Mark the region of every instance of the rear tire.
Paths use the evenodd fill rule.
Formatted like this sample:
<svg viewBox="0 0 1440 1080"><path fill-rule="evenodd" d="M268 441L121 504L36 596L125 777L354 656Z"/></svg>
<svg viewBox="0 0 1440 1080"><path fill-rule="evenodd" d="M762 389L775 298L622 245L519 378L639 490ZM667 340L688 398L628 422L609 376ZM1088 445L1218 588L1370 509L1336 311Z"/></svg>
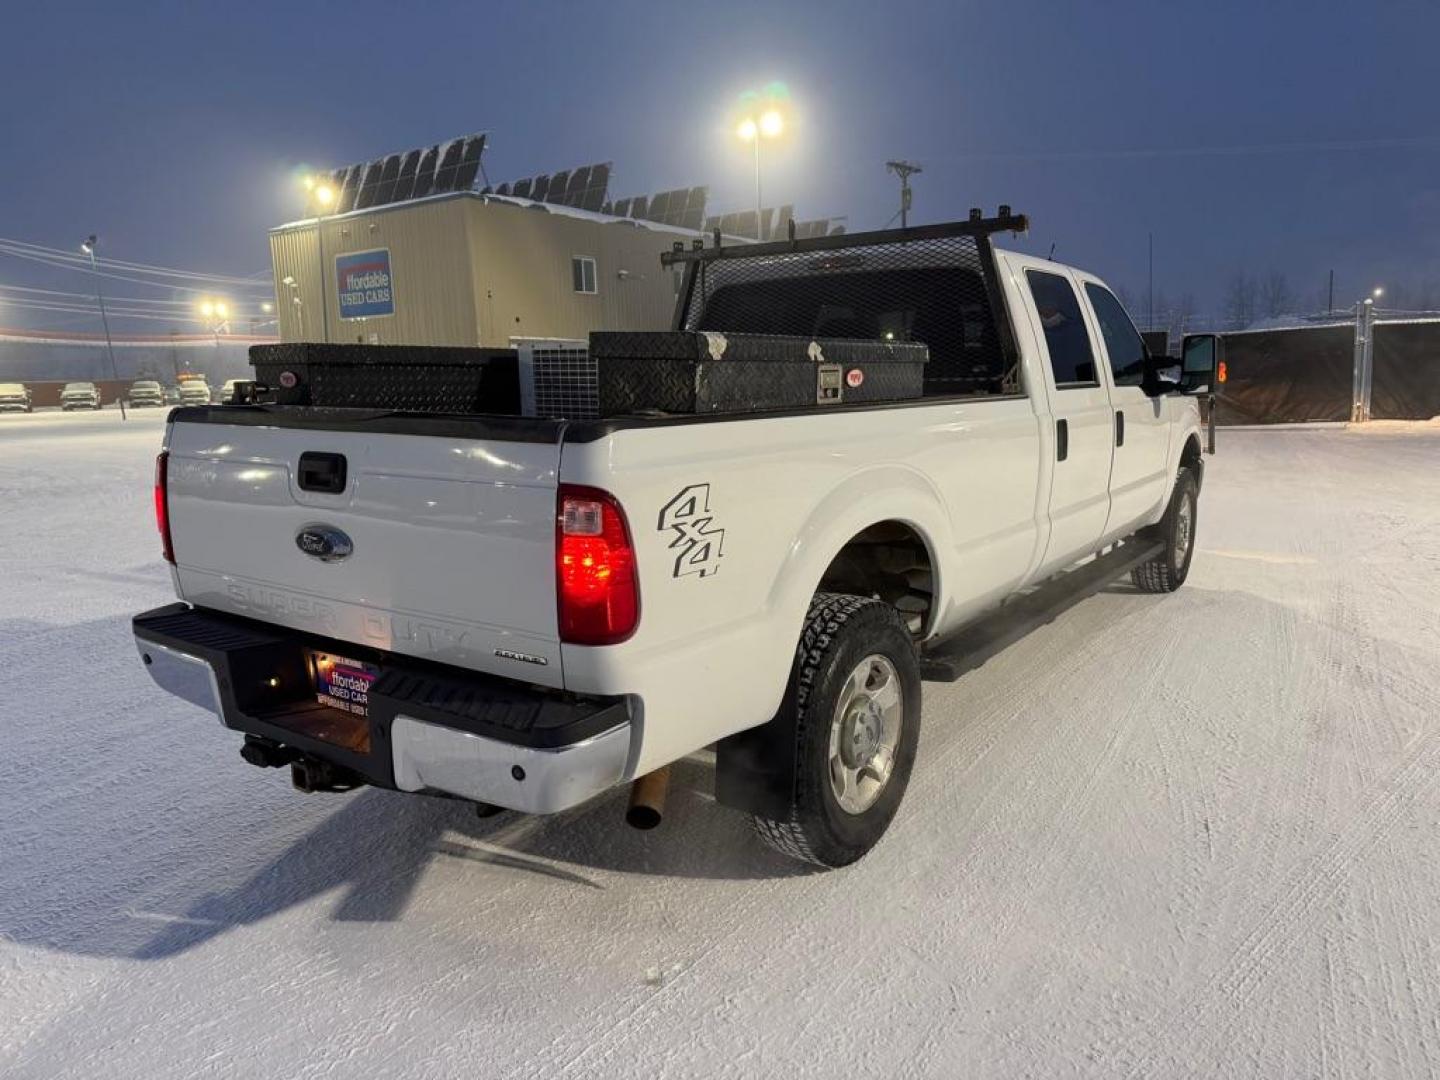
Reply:
<svg viewBox="0 0 1440 1080"><path fill-rule="evenodd" d="M1139 590L1152 593L1173 592L1186 580L1194 553L1195 528L1198 520L1198 486L1194 472L1189 468L1182 468L1178 476L1172 498L1164 516L1150 534L1162 540L1165 548L1158 557L1133 568L1132 581Z"/></svg>
<svg viewBox="0 0 1440 1080"><path fill-rule="evenodd" d="M921 687L918 660L910 634L897 610L881 601L852 595L819 593L812 599L779 718L793 726L796 743L793 799L786 818L752 817L756 832L771 846L792 858L824 867L840 867L857 861L879 841L896 813L910 777L918 744L921 713Z"/></svg>

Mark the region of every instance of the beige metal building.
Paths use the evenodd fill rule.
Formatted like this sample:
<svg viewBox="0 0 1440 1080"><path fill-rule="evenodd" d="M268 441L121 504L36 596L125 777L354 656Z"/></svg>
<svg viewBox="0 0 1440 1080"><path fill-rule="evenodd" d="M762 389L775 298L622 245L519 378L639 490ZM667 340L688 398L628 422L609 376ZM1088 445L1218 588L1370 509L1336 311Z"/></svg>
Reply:
<svg viewBox="0 0 1440 1080"><path fill-rule="evenodd" d="M688 245L699 233L648 222L617 218L556 205L468 192L456 192L280 226L269 234L282 340L505 347L524 339L584 339L592 329L667 329L678 290L678 274L660 266L660 255L679 239Z"/></svg>

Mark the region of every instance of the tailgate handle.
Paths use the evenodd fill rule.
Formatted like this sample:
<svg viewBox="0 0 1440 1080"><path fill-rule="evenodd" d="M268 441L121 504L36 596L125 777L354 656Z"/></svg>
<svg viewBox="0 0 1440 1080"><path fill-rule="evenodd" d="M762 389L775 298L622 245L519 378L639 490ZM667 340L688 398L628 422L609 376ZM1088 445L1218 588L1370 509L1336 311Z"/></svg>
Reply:
<svg viewBox="0 0 1440 1080"><path fill-rule="evenodd" d="M303 452L299 462L298 483L302 490L326 493L342 493L345 487L347 476L347 464L344 455L336 453L314 452Z"/></svg>

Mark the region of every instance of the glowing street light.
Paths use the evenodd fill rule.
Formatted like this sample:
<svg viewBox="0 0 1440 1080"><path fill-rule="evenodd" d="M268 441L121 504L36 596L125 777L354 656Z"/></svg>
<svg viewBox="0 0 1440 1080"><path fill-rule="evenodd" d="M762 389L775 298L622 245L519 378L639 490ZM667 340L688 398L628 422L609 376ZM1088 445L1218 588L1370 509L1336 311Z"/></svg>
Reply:
<svg viewBox="0 0 1440 1080"><path fill-rule="evenodd" d="M761 180L761 144L762 140L779 138L784 132L786 123L782 108L788 100L788 91L783 83L770 83L762 92L748 92L740 98L742 114L736 128L736 135L741 141L753 144L755 172L755 200L757 219L757 240L764 240L762 215L763 211Z"/></svg>
<svg viewBox="0 0 1440 1080"><path fill-rule="evenodd" d="M268 314L272 313L274 309L274 305L270 302L262 302L260 306L263 313Z"/></svg>
<svg viewBox="0 0 1440 1080"><path fill-rule="evenodd" d="M111 336L108 325L108 317L101 287L95 251L98 244L97 236L91 233L80 245L81 251L88 256L95 281L98 306L101 314L112 375L117 385L117 400L123 421L127 418L124 397L118 390L119 376Z"/></svg>
<svg viewBox="0 0 1440 1080"><path fill-rule="evenodd" d="M1383 287L1376 286L1372 292L1372 297L1375 299L1379 299L1384 293Z"/></svg>
<svg viewBox="0 0 1440 1080"><path fill-rule="evenodd" d="M313 192L316 203L323 208L328 207L333 203L335 196L334 190L331 186L324 184L320 184L314 188Z"/></svg>

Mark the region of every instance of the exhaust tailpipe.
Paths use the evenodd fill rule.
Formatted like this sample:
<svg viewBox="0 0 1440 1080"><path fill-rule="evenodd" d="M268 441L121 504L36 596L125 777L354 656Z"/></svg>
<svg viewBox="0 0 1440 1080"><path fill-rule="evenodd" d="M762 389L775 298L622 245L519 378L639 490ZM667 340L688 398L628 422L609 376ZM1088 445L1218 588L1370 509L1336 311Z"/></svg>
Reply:
<svg viewBox="0 0 1440 1080"><path fill-rule="evenodd" d="M639 830L650 830L659 825L662 819L669 784L669 765L637 778L632 785L629 803L625 818L627 824Z"/></svg>

